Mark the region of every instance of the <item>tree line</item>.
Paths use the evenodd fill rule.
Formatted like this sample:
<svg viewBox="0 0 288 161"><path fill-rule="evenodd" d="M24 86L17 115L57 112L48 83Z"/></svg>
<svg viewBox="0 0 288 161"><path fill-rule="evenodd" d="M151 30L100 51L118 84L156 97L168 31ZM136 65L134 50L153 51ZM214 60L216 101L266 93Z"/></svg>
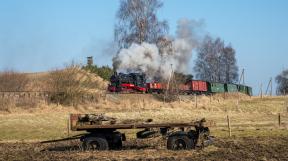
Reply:
<svg viewBox="0 0 288 161"><path fill-rule="evenodd" d="M167 34L169 33L169 26L166 20L160 20L157 16L157 11L163 6L163 2L159 0L121 0L119 8L116 15L117 22L114 31L114 39L118 44L118 48L128 48L133 43L141 44L143 42L154 43L159 47L160 51L168 49L171 44L167 38ZM239 73L236 56L236 51L231 44L232 43L225 44L223 39L219 37L215 38L207 35L197 50L197 57L193 69L193 73L194 78L213 82L232 83L237 83L239 78L238 71ZM288 69L283 71L275 78L278 85L277 90L277 94L287 94L288 90ZM184 79L183 73L178 73L179 79Z"/></svg>
<svg viewBox="0 0 288 161"><path fill-rule="evenodd" d="M155 44L159 47L160 51L169 48L170 43L168 37L169 26L166 20L160 21L157 15L157 11L163 6L163 2L159 0L121 0L119 9L116 15L118 21L115 26L115 40L118 44L118 49L127 48L133 43L141 44L142 42L146 42ZM227 46L221 38L214 38L208 35L207 35L197 50L197 58L195 62L194 70L193 74L195 78L212 82L235 83L238 81L238 69L235 50L230 43Z"/></svg>

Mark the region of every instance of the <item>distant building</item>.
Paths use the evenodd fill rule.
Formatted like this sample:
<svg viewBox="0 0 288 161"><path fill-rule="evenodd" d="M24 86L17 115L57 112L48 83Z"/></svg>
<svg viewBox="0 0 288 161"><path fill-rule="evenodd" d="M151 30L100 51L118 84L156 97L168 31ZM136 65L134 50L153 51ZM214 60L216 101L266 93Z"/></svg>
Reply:
<svg viewBox="0 0 288 161"><path fill-rule="evenodd" d="M93 65L93 58L94 57L90 56L88 57L87 58L87 65L89 66Z"/></svg>

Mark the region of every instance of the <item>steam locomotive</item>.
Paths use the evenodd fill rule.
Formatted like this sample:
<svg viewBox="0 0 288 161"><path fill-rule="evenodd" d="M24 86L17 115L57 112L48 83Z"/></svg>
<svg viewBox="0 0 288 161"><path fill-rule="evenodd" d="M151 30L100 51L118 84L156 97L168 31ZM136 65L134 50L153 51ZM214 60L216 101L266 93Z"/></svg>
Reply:
<svg viewBox="0 0 288 161"><path fill-rule="evenodd" d="M126 74L122 73L114 73L110 79L110 83L108 86L108 92L119 93L156 93L160 94L164 92L167 88L167 83L159 82L146 82L146 75L142 73L130 73ZM252 96L252 89L251 87L239 84L222 83L216 82L209 82L201 80L195 80L191 79L183 83L176 84L176 88L180 94L196 94L198 95L203 94L207 95L211 94L229 92L227 93L240 92Z"/></svg>

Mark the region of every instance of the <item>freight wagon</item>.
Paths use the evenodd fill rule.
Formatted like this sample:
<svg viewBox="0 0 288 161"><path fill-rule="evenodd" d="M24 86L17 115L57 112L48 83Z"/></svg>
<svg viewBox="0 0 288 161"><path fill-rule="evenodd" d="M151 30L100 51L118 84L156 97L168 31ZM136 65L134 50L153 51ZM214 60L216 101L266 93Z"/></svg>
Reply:
<svg viewBox="0 0 288 161"><path fill-rule="evenodd" d="M209 82L207 83L208 85L209 92L214 93L224 93L225 91L224 84L223 83Z"/></svg>
<svg viewBox="0 0 288 161"><path fill-rule="evenodd" d="M199 80L190 80L192 81L187 81L189 82L185 83L189 85L189 89L188 93L191 94L207 94L208 92L208 86L207 82Z"/></svg>
<svg viewBox="0 0 288 161"><path fill-rule="evenodd" d="M238 89L238 92L242 93L246 93L247 92L246 87L245 85L237 85Z"/></svg>
<svg viewBox="0 0 288 161"><path fill-rule="evenodd" d="M238 92L238 88L236 84L225 84L225 92L234 93L234 92Z"/></svg>
<svg viewBox="0 0 288 161"><path fill-rule="evenodd" d="M159 93L164 93L165 89L167 89L167 84L165 83L159 83L155 82L153 83L146 83L146 86L147 90L146 88L147 93L156 93L161 94Z"/></svg>
<svg viewBox="0 0 288 161"><path fill-rule="evenodd" d="M253 95L252 90L252 88L248 86L246 86L246 94L249 94L247 95L252 96Z"/></svg>

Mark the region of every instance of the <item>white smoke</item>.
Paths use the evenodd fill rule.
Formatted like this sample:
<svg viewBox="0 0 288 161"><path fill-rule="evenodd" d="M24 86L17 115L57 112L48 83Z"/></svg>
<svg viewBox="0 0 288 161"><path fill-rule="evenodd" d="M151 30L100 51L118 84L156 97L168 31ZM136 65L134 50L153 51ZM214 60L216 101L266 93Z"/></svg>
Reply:
<svg viewBox="0 0 288 161"><path fill-rule="evenodd" d="M138 71L144 72L151 76L156 74L157 70L158 69L159 69L161 58L159 54L159 50L157 46L155 44L143 43L140 45L134 43L127 49L122 49L117 56L117 61L119 61L118 70L120 72L140 72Z"/></svg>
<svg viewBox="0 0 288 161"><path fill-rule="evenodd" d="M187 72L188 64L192 57L192 51L200 44L200 40L199 33L198 29L201 29L203 25L203 21L197 21L185 19L180 19L178 23L176 34L176 36L174 39L164 38L156 44L151 44L144 42L141 44L133 44L127 49L121 49L119 53L113 59L113 63L117 65L117 72L144 72L151 79L156 77L160 77L166 79L169 77L171 70L171 63L173 66L173 68L176 72L185 73Z"/></svg>

